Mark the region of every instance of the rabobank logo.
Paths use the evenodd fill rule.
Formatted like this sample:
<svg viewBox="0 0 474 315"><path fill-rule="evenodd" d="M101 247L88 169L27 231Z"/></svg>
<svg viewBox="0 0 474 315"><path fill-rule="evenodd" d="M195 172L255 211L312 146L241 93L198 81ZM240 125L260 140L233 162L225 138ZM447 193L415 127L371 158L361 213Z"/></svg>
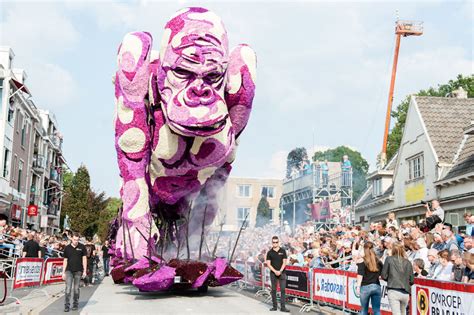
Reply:
<svg viewBox="0 0 474 315"><path fill-rule="evenodd" d="M346 290L346 286L343 284L332 281L328 279L321 279L320 283L318 283L318 288L319 290L324 292L340 294L341 295L345 295Z"/></svg>

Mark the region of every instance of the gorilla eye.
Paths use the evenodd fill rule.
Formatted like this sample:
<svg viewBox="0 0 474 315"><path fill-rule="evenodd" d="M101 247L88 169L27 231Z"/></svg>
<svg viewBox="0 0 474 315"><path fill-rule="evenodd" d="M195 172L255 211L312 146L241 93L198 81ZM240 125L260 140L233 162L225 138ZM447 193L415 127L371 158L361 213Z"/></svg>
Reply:
<svg viewBox="0 0 474 315"><path fill-rule="evenodd" d="M183 68L176 68L174 69L173 70L174 74L178 77L182 79L186 79L192 77L193 75L194 74L190 71Z"/></svg>
<svg viewBox="0 0 474 315"><path fill-rule="evenodd" d="M208 74L204 77L204 79L205 81L211 83L215 83L220 80L221 76L222 78L222 73L218 72L212 72Z"/></svg>

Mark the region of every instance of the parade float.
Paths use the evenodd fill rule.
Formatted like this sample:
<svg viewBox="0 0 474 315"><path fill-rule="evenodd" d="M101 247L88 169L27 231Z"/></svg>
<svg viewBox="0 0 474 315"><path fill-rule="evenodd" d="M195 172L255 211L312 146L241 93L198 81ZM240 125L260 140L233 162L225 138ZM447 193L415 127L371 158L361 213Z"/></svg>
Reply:
<svg viewBox="0 0 474 315"><path fill-rule="evenodd" d="M113 270L111 274L115 283L131 283L141 291L162 291L195 288L207 291L207 287L225 285L241 278L242 274L230 266L228 258L216 257L217 240L213 250L204 250L203 243L218 210L217 193L226 181L234 161L239 138L249 119L255 90L256 68L256 55L249 46L242 44L229 51L227 33L223 23L217 15L203 8L186 8L176 13L166 24L159 51L152 50L152 36L147 32L134 32L126 34L118 49L118 69L114 77L116 106L115 127L115 144L122 183L120 191L123 207L111 226L110 236L113 246L111 250Z"/></svg>

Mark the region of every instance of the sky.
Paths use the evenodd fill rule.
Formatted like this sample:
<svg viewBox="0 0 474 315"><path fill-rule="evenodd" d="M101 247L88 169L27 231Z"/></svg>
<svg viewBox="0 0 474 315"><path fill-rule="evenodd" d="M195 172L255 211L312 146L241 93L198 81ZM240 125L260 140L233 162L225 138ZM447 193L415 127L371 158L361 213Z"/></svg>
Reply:
<svg viewBox="0 0 474 315"><path fill-rule="evenodd" d="M0 1L0 45L11 46L15 54L14 67L25 69L28 76L26 83L37 107L54 111L64 138L63 152L69 166L74 172L82 163L89 169L93 189L118 197L119 181L114 144L114 92L111 78L116 70L116 50L126 32L149 31L154 37L154 47L157 51L167 18L183 7L196 6L206 7L221 16L226 26L231 47L243 42L253 47L257 54L257 87L250 121L242 135L231 177L283 178L286 166L286 156L292 148L305 146L310 154L316 150L345 145L360 151L373 168L381 148L395 38L394 25L397 15L403 20L419 20L424 22L424 36L402 38L394 98L394 107L411 93L444 83L460 74L468 75L474 73L473 52L474 13L471 1L327 1L213 1L177 1L173 2L151 1L48 1Z"/></svg>

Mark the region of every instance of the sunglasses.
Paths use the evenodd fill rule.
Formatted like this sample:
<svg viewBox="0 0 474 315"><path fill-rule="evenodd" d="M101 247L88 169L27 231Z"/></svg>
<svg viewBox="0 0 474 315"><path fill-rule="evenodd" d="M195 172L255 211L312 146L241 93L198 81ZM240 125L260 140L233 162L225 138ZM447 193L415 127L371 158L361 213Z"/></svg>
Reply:
<svg viewBox="0 0 474 315"><path fill-rule="evenodd" d="M276 241L272 241L273 244L278 244L280 242Z"/></svg>

